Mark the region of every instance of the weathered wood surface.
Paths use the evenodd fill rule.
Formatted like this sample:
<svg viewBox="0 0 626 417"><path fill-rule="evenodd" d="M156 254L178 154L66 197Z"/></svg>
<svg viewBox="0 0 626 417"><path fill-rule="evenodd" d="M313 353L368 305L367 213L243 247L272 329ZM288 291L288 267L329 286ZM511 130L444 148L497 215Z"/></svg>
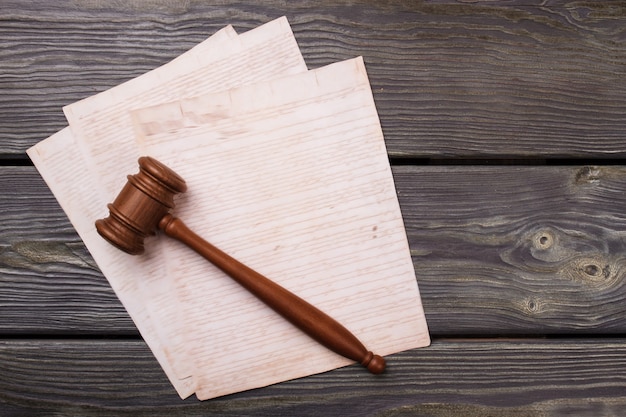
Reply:
<svg viewBox="0 0 626 417"><path fill-rule="evenodd" d="M544 416L621 416L626 410L626 339L617 339L609 341L599 340L558 342L541 340L517 341L437 341L429 348L389 356L389 372L382 376L365 375L357 365L326 373L204 402L190 398L182 402L172 391L148 348L141 341L56 341L52 340L0 341L0 409L8 416L153 416L157 415L188 416L355 416L457 416L467 417Z"/></svg>
<svg viewBox="0 0 626 417"><path fill-rule="evenodd" d="M578 333L596 332L623 333L626 328L625 282L626 226L623 207L626 185L626 168L619 166L534 167L520 166L444 166L440 167L396 167L395 178L419 283L424 295L424 307L435 334Z"/></svg>
<svg viewBox="0 0 626 417"><path fill-rule="evenodd" d="M626 159L626 2L517 0L503 1L305 1L227 2L135 0L129 2L0 0L0 166L0 260L0 416L238 415L445 416L626 416L626 312L624 274ZM147 347L34 167L13 166L28 163L23 150L65 126L62 106L126 81L167 62L230 22L240 32L286 14L310 68L363 54L391 156L396 163L394 174L429 325L435 341L432 347L389 357L390 372L376 380L356 366L206 402L180 401ZM530 166L551 158L586 158L592 165ZM480 166L482 159L508 159L519 165ZM430 166L422 163L443 158L448 165Z"/></svg>
<svg viewBox="0 0 626 417"><path fill-rule="evenodd" d="M83 335L96 333L137 334L135 327L50 191L34 167L0 167L0 210L2 218L2 226L0 230L0 334L28 334Z"/></svg>
<svg viewBox="0 0 626 417"><path fill-rule="evenodd" d="M436 336L480 335L626 333L626 255L626 220L623 209L626 205L626 168L614 166L583 167L509 166L399 166L393 170L430 331ZM0 282L0 303L4 307L0 318L0 331L6 334L59 332L68 334L103 333L136 334L134 326L40 177L32 167L5 167L0 169L0 203L5 227L0 232L0 265L4 277Z"/></svg>
<svg viewBox="0 0 626 417"><path fill-rule="evenodd" d="M20 158L28 147L66 125L60 107L113 86L167 62L229 22L241 33L280 15L288 16L309 67L316 67L363 54L365 58L391 157L499 156L540 158L553 157L625 158L624 133L626 114L626 4L622 2L541 1L474 2L450 1L281 1L220 3L137 0L133 2L1 0L0 9L0 153Z"/></svg>

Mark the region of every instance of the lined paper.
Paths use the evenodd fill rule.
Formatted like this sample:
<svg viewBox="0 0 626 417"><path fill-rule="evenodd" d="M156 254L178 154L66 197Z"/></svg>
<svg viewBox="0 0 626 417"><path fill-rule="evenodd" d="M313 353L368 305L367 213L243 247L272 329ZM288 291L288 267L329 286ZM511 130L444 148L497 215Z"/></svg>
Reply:
<svg viewBox="0 0 626 417"><path fill-rule="evenodd" d="M334 369L352 363L310 339L185 245L161 235L147 238L145 255L129 256L110 245L96 233L94 221L108 215L106 205L114 200L126 182L126 175L137 173L137 157L147 153L176 170L188 183L189 191L177 197L175 212L191 229L232 256L310 302L351 330L371 351L383 355L429 345L429 337L383 137L362 57L308 71L286 17L282 17L239 35L228 25L175 60L132 80L63 108L70 125L27 151L182 399L194 394L203 400Z"/></svg>
<svg viewBox="0 0 626 417"><path fill-rule="evenodd" d="M154 248L141 257L132 257L112 251L95 232L94 221L107 215L106 205L112 201L124 185L126 175L136 173L139 154L134 138L133 126L128 112L134 107L148 105L194 93L214 91L255 80L270 79L280 75L306 71L306 66L286 18L280 18L238 36L230 26L218 31L201 44L167 64L128 82L64 108L70 127L29 149L29 155L44 178L55 176L48 183L56 198L60 201L70 219L98 264L144 337L153 340L151 347L160 363L180 396L184 398L194 393L193 363L186 359L185 335L177 324L185 320L172 297L177 294L173 281L169 280L159 246L160 240L150 239L148 245ZM71 154L65 151L70 140L72 144ZM241 77L242 68L246 69L246 77ZM98 256L105 247L104 256Z"/></svg>
<svg viewBox="0 0 626 417"><path fill-rule="evenodd" d="M177 171L188 182L189 192L180 198L175 212L190 228L226 252L314 304L344 324L372 350L382 355L427 345L429 341L417 285L379 122L362 58L356 58L296 76L133 111L141 149ZM178 243L168 241L168 273L183 283L181 300L186 312L186 333L195 336L190 345L200 387L197 396L204 399L332 369L351 362L322 347L252 297L192 251Z"/></svg>

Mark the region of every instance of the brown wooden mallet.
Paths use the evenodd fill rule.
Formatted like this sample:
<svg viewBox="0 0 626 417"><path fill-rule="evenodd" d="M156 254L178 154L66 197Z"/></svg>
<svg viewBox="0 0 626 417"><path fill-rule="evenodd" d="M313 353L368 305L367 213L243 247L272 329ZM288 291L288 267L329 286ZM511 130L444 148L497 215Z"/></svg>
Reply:
<svg viewBox="0 0 626 417"><path fill-rule="evenodd" d="M373 374L379 374L385 371L385 359L367 350L361 342L342 325L309 303L223 252L191 231L182 221L169 213L174 207L174 195L185 192L187 188L185 181L171 169L151 157L139 157L139 171L136 175L128 175L128 181L113 203L108 205L110 215L106 218L95 221L98 233L116 247L130 254L140 254L144 252L144 237L155 234L157 229L163 230L165 234L187 245L223 271L287 320L324 346L341 355L362 364Z"/></svg>

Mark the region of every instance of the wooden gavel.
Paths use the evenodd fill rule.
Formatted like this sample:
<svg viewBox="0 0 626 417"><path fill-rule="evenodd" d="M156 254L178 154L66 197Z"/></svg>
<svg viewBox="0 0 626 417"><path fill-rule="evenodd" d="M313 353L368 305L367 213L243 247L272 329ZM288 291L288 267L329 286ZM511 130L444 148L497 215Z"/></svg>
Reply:
<svg viewBox="0 0 626 417"><path fill-rule="evenodd" d="M192 232L182 221L169 213L174 207L174 195L187 191L185 180L169 168L153 158L144 156L138 159L140 169L137 174L128 176L128 181L113 203L108 205L110 215L106 218L95 221L98 233L116 247L130 254L140 254L144 252L144 237L155 234L157 228L163 230L165 234L185 244L216 266L286 319L314 339L331 350L363 365L373 374L381 374L385 369L386 364L384 358L367 350L361 342L346 328L326 314L304 300L233 258Z"/></svg>

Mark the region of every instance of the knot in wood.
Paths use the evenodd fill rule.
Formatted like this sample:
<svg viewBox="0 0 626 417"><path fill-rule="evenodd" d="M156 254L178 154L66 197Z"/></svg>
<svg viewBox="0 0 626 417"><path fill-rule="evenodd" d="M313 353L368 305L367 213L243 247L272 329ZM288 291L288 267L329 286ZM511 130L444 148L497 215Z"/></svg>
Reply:
<svg viewBox="0 0 626 417"><path fill-rule="evenodd" d="M582 167L576 174L575 179L575 183L579 185L591 184L599 182L601 174L601 171L599 167Z"/></svg>
<svg viewBox="0 0 626 417"><path fill-rule="evenodd" d="M567 278L595 289L603 291L622 284L622 267L619 260L613 260L603 255L599 254L594 256L582 256L571 260L563 269L561 274Z"/></svg>
<svg viewBox="0 0 626 417"><path fill-rule="evenodd" d="M537 249L541 250L545 250L551 248L555 241L555 237L553 233L549 230L542 230L534 236L533 242L533 246Z"/></svg>
<svg viewBox="0 0 626 417"><path fill-rule="evenodd" d="M540 313L541 309L541 304L539 300L537 298L533 297L529 297L525 302L524 309L528 314L536 315L536 314Z"/></svg>

